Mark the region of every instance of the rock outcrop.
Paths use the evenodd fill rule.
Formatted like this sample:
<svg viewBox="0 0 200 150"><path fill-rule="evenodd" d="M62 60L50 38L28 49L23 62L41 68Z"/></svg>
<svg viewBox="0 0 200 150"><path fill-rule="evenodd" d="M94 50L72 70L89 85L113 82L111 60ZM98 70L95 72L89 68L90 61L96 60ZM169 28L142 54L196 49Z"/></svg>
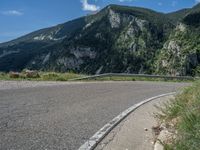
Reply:
<svg viewBox="0 0 200 150"><path fill-rule="evenodd" d="M60 71L60 72L71 71L93 74L97 73L116 72L160 74L179 75L195 75L200 73L199 67L200 61L200 33L200 29L198 19L193 19L199 16L200 4L191 9L186 9L176 12L168 14L163 14L145 8L131 7L114 5L110 5L95 14L90 15L58 25L54 27L43 29L29 34L9 42L0 44L0 71L20 71L26 68L31 70Z"/></svg>

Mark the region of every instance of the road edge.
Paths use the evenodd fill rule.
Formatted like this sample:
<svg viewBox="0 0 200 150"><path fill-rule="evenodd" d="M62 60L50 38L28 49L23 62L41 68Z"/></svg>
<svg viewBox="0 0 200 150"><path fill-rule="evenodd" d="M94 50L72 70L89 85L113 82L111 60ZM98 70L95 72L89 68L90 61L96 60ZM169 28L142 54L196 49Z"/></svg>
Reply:
<svg viewBox="0 0 200 150"><path fill-rule="evenodd" d="M88 140L77 150L91 150L95 148L98 144L98 143L102 141L106 135L108 135L111 130L115 127L131 113L136 110L136 109L149 102L159 98L167 96L176 94L176 92L170 92L172 93L167 93L155 96L144 100L139 103L136 104L130 107L124 111L105 125L98 131Z"/></svg>

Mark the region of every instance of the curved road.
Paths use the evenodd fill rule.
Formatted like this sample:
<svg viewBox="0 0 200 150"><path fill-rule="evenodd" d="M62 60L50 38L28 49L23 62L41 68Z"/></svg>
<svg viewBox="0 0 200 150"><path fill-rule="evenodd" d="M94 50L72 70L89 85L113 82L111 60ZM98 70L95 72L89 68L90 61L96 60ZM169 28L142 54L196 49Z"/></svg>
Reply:
<svg viewBox="0 0 200 150"><path fill-rule="evenodd" d="M24 82L16 83L8 82L4 83L0 82L0 149L5 150L64 150L76 150L97 131L112 119L120 113L131 106L147 98L161 94L178 90L181 87L188 85L183 83L155 82L138 82L108 82L74 83L63 83L31 82L24 86Z"/></svg>

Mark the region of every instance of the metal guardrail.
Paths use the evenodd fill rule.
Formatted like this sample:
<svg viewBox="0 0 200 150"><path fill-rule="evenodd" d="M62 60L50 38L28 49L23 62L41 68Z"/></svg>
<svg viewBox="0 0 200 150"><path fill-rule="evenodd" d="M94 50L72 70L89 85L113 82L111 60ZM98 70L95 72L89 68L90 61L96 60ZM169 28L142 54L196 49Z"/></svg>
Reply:
<svg viewBox="0 0 200 150"><path fill-rule="evenodd" d="M86 80L99 78L104 77L116 77L114 76L123 77L121 76L126 77L137 77L152 78L161 78L171 80L175 79L178 80L193 80L198 79L197 77L185 76L170 76L156 75L140 74L134 74L118 73L104 73L106 74L102 74L89 76L79 78L71 79L68 81L73 81Z"/></svg>

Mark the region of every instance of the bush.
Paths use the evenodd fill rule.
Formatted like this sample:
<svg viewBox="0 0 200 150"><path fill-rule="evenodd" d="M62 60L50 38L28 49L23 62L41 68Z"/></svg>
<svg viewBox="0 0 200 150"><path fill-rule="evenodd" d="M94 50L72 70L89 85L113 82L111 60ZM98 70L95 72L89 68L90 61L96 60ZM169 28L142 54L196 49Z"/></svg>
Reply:
<svg viewBox="0 0 200 150"><path fill-rule="evenodd" d="M68 79L63 77L60 77L56 78L56 81L67 81Z"/></svg>
<svg viewBox="0 0 200 150"><path fill-rule="evenodd" d="M20 77L20 73L16 72L10 72L9 75L10 78L19 78Z"/></svg>
<svg viewBox="0 0 200 150"><path fill-rule="evenodd" d="M38 72L39 71L36 71L26 70L25 73L26 78L39 78L40 76Z"/></svg>
<svg viewBox="0 0 200 150"><path fill-rule="evenodd" d="M43 74L41 78L44 80L55 80L60 76L56 73L52 73L54 72L50 73Z"/></svg>

